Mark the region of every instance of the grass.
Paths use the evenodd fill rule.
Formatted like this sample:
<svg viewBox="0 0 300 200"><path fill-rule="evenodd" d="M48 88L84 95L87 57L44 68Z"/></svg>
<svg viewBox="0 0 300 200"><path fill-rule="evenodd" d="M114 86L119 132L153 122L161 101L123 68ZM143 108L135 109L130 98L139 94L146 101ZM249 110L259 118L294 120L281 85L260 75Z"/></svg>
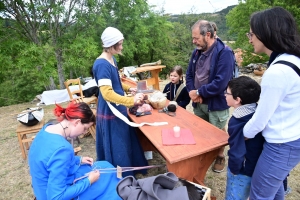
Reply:
<svg viewBox="0 0 300 200"><path fill-rule="evenodd" d="M23 160L18 142L17 136L15 131L19 123L16 118L17 114L29 107L36 107L36 102L34 103L26 103L8 106L4 107L0 107L0 161L1 165L0 172L0 200L16 199L21 200L28 200L34 198L32 191L28 165L27 160ZM224 199L226 184L226 170L221 173L214 173L210 168L206 174L205 183L206 186L212 189L212 196L215 196L219 200ZM300 199L300 167L298 164L295 169L292 170L288 179L289 186L292 188L292 192L285 198L288 200L296 200ZM90 136L80 139L82 151L78 155L90 156L96 159L95 144L94 139ZM55 106L52 105L48 106L43 106L45 115L45 121L47 121L54 118L52 111ZM164 164L164 159L159 154L154 152L153 159L148 162L152 165L159 164ZM164 170L166 169L156 168L148 170L148 176L151 176L167 172ZM190 111L192 110L190 104L187 109ZM227 152L228 148L227 146L224 152ZM160 85L161 89L165 86L164 85ZM74 145L78 145L76 141ZM163 84L167 83L165 80Z"/></svg>

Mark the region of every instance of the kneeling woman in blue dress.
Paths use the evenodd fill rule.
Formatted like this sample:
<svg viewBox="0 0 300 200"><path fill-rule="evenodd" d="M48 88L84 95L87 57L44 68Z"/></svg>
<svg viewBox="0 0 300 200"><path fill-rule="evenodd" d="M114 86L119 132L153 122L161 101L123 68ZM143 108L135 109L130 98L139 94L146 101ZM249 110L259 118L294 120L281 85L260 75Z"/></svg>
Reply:
<svg viewBox="0 0 300 200"><path fill-rule="evenodd" d="M70 103L66 108L56 105L54 113L59 123L55 124L47 124L39 131L32 144L29 151L29 162L30 172L34 194L38 200L71 199L108 199L112 200L121 199L116 192L116 186L119 181L115 173L104 173L100 175L99 170L92 170L96 168L114 168L109 162L104 161L100 161L93 163L93 159L89 157L83 157L75 156L72 145L67 141L67 137L74 138L86 132L95 121L95 117L89 106L84 103Z"/></svg>

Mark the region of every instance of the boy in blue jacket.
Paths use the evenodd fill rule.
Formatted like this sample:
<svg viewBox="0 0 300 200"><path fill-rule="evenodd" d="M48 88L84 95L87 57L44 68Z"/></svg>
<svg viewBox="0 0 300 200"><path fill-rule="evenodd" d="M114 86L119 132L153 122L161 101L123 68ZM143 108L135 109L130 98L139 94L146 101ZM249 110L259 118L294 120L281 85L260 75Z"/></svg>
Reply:
<svg viewBox="0 0 300 200"><path fill-rule="evenodd" d="M239 199L244 200L248 199L250 191L251 178L257 162L263 148L264 139L261 133L257 134L254 138L245 140L243 133L243 127L251 118L255 111L261 90L260 85L254 80L246 76L241 76L230 81L229 81L227 89L225 92L226 101L228 106L234 107L234 110L228 124L228 129L229 137L228 141L230 148L228 152L229 157L228 162L226 193L225 200L233 199Z"/></svg>

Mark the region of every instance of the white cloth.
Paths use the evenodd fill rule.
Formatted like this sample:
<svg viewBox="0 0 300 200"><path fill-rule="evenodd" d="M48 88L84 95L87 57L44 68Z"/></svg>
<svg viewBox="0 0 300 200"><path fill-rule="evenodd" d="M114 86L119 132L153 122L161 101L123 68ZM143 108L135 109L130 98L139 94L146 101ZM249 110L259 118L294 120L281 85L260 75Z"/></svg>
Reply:
<svg viewBox="0 0 300 200"><path fill-rule="evenodd" d="M111 79L99 79L98 81L98 85L99 87L104 86L112 86L112 84Z"/></svg>
<svg viewBox="0 0 300 200"><path fill-rule="evenodd" d="M244 132L244 136L248 138L252 138L261 131L267 142L272 143L284 143L296 140L296 139L300 138L300 86L300 78L296 72L290 67L283 64L273 64L279 60L283 60L291 62L300 68L300 59L295 56L287 54L282 54L275 59L263 75L261 85L262 89L257 109L253 116L245 126L243 130Z"/></svg>
<svg viewBox="0 0 300 200"><path fill-rule="evenodd" d="M154 122L152 123L144 122L140 124L134 123L135 122L130 122L128 118L126 117L113 106L112 106L110 102L106 101L110 109L113 113L113 114L119 118L127 124L133 127L140 127L146 125L155 126L166 125L169 123L167 122ZM99 79L98 82L99 87L105 85L112 86L111 80L109 79Z"/></svg>
<svg viewBox="0 0 300 200"><path fill-rule="evenodd" d="M107 27L103 32L101 36L102 44L103 42L103 47L110 47L114 45L120 41L124 39L123 34L117 29L113 27Z"/></svg>
<svg viewBox="0 0 300 200"><path fill-rule="evenodd" d="M42 96L41 103L44 103L45 105L49 105L57 103L61 103L65 102L70 101L70 98L67 89L63 89L61 90L54 90L44 91L41 96ZM73 85L75 86L70 86L70 90L72 91L74 90L78 90L78 87L80 86ZM73 95L73 98L77 98L77 95Z"/></svg>
<svg viewBox="0 0 300 200"><path fill-rule="evenodd" d="M130 77L132 76L132 72L136 71L136 67L132 66L128 66L130 67L123 67L123 72L126 76L128 78L134 81L138 81L137 77Z"/></svg>
<svg viewBox="0 0 300 200"><path fill-rule="evenodd" d="M92 87L97 86L95 79L92 79L90 80L83 85L82 86L82 90L85 90Z"/></svg>
<svg viewBox="0 0 300 200"><path fill-rule="evenodd" d="M70 101L70 98L67 89L64 89L60 90L54 90L44 91L41 96L41 102L39 103L44 103L45 105L49 105L57 103L61 103ZM97 86L95 79L92 79L84 85L82 85L82 90L85 90L91 87L96 86ZM76 85L71 85L69 87L71 91L78 90L80 86ZM73 98L77 98L78 97L77 95L73 95Z"/></svg>

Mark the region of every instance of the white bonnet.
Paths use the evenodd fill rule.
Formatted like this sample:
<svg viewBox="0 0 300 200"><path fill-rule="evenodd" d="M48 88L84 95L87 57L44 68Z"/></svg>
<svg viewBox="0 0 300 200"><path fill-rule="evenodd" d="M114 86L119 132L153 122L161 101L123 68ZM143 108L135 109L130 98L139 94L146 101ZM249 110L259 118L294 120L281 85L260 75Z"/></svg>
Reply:
<svg viewBox="0 0 300 200"><path fill-rule="evenodd" d="M107 27L103 32L101 36L102 44L103 42L103 47L108 48L106 47L110 47L114 45L120 41L124 39L123 34L117 29L113 27Z"/></svg>

